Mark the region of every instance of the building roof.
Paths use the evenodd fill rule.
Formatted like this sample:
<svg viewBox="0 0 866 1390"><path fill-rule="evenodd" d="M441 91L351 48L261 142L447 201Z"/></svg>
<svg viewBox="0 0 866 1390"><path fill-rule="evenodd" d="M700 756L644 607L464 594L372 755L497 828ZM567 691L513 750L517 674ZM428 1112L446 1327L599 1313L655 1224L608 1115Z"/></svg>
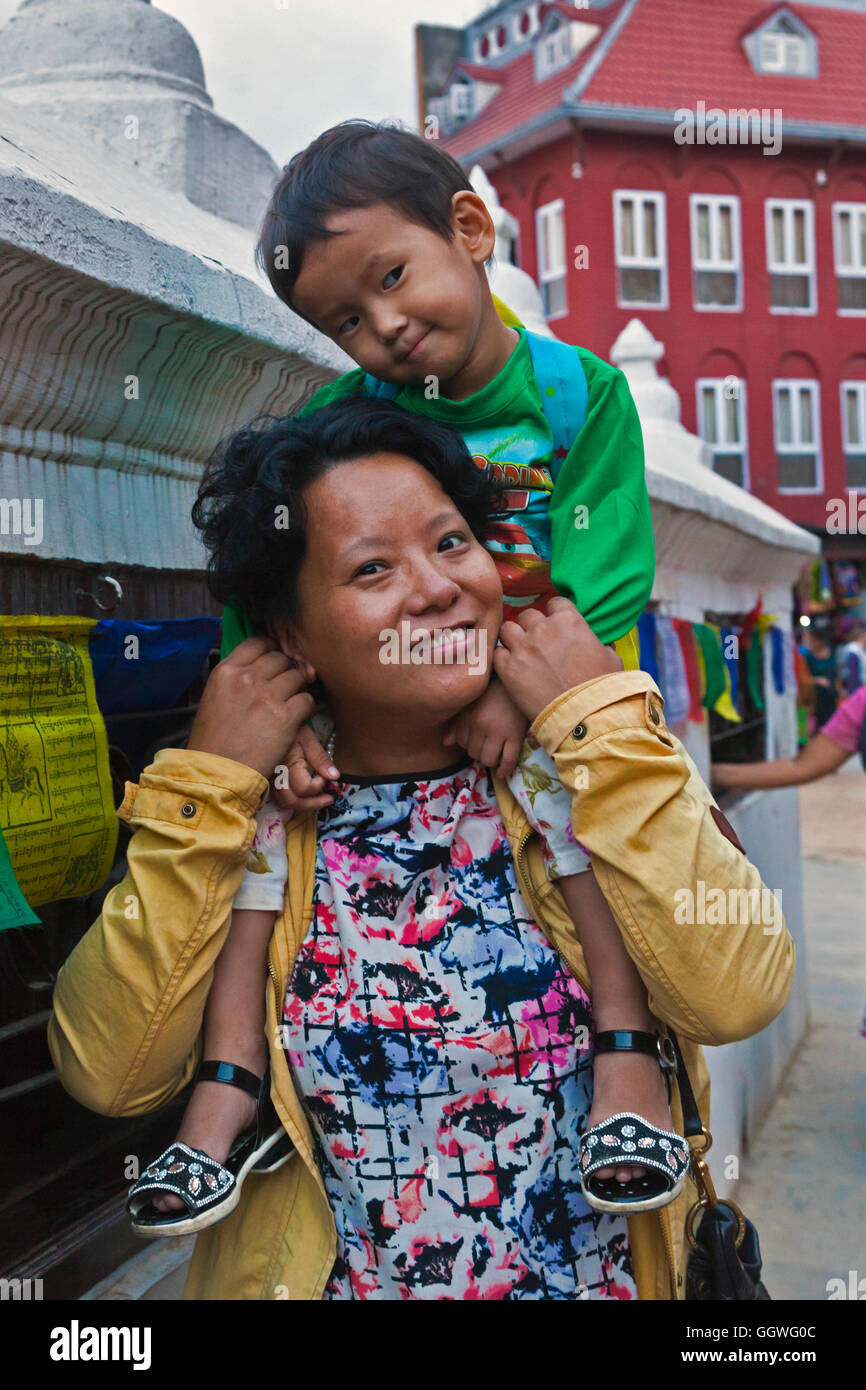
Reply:
<svg viewBox="0 0 866 1390"><path fill-rule="evenodd" d="M484 82L489 82L501 85L504 81L504 77L501 71L491 67L487 67L482 64L474 63L460 58L454 64L447 80L446 85L454 74L460 73Z"/></svg>
<svg viewBox="0 0 866 1390"><path fill-rule="evenodd" d="M542 25L550 12L555 11L571 22L585 22L590 19L590 12L586 10L576 10L573 4L568 3L564 0L552 0L552 2L542 6ZM592 16L593 23L596 17Z"/></svg>
<svg viewBox="0 0 866 1390"><path fill-rule="evenodd" d="M503 84L479 116L445 138L446 147L456 158L473 163L526 129L569 114L592 123L626 121L653 127L672 122L674 111L704 103L706 107L782 109L788 134L866 139L863 62L866 39L866 7L844 0L836 5L824 0L768 5L749 0L731 0L698 8L698 17L686 21L682 7L667 0L623 0L600 9L574 10L572 16L600 25L601 33L581 51L573 63L540 83L535 80L533 50L494 70ZM744 38L782 9L795 14L818 39L819 78L755 73L742 42Z"/></svg>

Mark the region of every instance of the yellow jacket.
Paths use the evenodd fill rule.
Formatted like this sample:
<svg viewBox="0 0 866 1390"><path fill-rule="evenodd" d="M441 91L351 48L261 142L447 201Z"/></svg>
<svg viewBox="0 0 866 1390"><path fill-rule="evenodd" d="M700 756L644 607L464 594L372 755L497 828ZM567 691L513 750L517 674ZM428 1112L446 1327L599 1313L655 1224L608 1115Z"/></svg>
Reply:
<svg viewBox="0 0 866 1390"><path fill-rule="evenodd" d="M600 676L567 692L543 710L530 731L554 758L561 781L572 791L574 834L592 853L593 867L644 982L655 1017L676 1030L704 1123L709 1124L709 1078L700 1045L729 1043L760 1031L784 1009L795 969L795 945L783 924L767 932L759 920L762 884L684 749L665 726L662 697L651 678L639 670ZM137 829L128 848L128 871L59 973L48 1031L50 1052L63 1085L81 1104L106 1115L140 1115L168 1103L192 1080L201 1057L202 1020L214 964L226 936L260 805L269 789L265 778L248 767L216 755L166 748L127 790L118 814ZM267 1022L274 1104L297 1152L274 1174L248 1176L236 1211L198 1236L184 1298L200 1299L319 1299L337 1254L334 1222L313 1154L311 1131L293 1084L278 1030L281 1005L294 959L311 921L316 838L316 815L306 813L287 824L288 889L269 947ZM496 787L525 903L584 988L591 989L583 953L559 889L545 875L539 838L503 782ZM640 1299L673 1299L684 1295L684 1219L695 1192L688 1181L679 1199L664 1209L629 1218L629 1235ZM750 920L740 925L675 925L678 890L696 889L700 879L709 888L749 890ZM682 1132L682 1116L675 1089L672 1106L674 1127Z"/></svg>

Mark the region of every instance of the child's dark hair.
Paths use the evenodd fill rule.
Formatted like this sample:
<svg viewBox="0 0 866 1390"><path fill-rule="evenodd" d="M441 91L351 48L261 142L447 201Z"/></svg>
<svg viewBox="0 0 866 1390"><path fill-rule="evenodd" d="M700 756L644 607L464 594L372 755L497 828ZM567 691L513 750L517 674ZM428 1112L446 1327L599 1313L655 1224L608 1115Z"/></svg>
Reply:
<svg viewBox="0 0 866 1390"><path fill-rule="evenodd" d="M393 125L353 119L328 129L292 158L273 191L256 248L256 262L267 276L277 296L297 312L289 297L301 270L307 244L337 234L326 230L325 221L333 212L383 202L404 214L408 221L425 226L448 241L453 238L451 198L459 190L474 191L464 170L454 158L417 133Z"/></svg>
<svg viewBox="0 0 866 1390"><path fill-rule="evenodd" d="M208 460L191 516L208 552L208 586L215 599L243 610L259 632L270 618L295 619L299 614L298 579L307 544L303 490L336 465L385 452L406 455L424 467L439 483L479 541L485 538L491 514L499 504L502 487L474 462L461 435L449 427L378 400L354 399L323 406L303 418L262 416L219 444Z"/></svg>

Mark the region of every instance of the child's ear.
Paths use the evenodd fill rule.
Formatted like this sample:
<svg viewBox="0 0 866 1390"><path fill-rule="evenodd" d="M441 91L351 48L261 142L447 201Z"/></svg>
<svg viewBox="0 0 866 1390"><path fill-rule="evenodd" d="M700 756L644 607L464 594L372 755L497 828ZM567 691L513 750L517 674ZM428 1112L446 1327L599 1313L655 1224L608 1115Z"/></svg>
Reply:
<svg viewBox="0 0 866 1390"><path fill-rule="evenodd" d="M482 263L488 260L493 253L496 237L495 230L491 216L482 198L471 190L460 190L452 196L452 221L456 232L462 239L474 261Z"/></svg>

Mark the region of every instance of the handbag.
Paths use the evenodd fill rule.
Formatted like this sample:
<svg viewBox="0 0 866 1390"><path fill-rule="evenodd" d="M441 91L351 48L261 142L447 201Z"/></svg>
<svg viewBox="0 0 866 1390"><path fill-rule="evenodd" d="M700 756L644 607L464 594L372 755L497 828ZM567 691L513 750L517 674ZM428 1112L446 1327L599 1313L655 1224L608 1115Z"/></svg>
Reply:
<svg viewBox="0 0 866 1390"><path fill-rule="evenodd" d="M686 1273L686 1301L746 1301L767 1300L771 1297L761 1279L762 1262L757 1230L733 1201L717 1198L705 1157L712 1143L712 1135L702 1123L679 1045L674 1032L668 1029L677 1062L677 1078L683 1113L684 1130L691 1152L691 1173L698 1192L698 1199L687 1213L685 1230L691 1252ZM702 1217L696 1232L695 1225L699 1213ZM699 1148L692 1140L702 1140Z"/></svg>

